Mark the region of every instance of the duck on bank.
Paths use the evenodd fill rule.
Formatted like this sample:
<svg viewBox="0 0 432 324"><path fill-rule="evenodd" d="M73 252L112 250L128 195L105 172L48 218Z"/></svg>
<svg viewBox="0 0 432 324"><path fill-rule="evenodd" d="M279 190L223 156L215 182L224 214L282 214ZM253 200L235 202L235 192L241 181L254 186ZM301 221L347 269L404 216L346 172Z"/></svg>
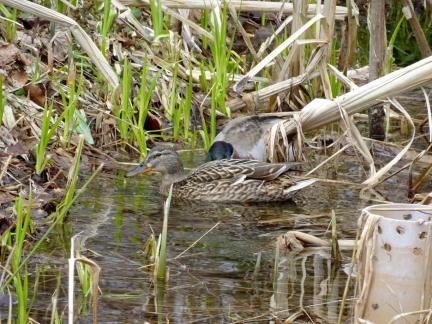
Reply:
<svg viewBox="0 0 432 324"><path fill-rule="evenodd" d="M128 177L144 172L154 171L162 173L163 177L160 188L161 194L167 195L172 184L173 186L173 197L179 199L202 201L229 202L268 202L289 200L297 191L314 183L316 179L296 180L289 176L287 172L299 163L283 163L273 164L254 160L238 159L224 159L205 163L191 172L186 172L178 154L173 148L158 146L150 151L146 159L139 165L127 173Z"/></svg>

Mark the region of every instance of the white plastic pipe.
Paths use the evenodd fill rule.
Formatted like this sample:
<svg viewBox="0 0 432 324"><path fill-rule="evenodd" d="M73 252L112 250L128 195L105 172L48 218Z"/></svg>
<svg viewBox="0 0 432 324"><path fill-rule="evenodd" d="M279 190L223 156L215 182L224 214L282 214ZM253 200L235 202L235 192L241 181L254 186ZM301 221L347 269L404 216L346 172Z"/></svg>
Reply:
<svg viewBox="0 0 432 324"><path fill-rule="evenodd" d="M357 262L358 268L358 274L357 281L359 298L355 308L355 320L357 324L365 320L375 323L426 323L431 315L430 311L432 299L432 206L411 204L388 204L371 206L364 209L360 220L361 234L358 244Z"/></svg>

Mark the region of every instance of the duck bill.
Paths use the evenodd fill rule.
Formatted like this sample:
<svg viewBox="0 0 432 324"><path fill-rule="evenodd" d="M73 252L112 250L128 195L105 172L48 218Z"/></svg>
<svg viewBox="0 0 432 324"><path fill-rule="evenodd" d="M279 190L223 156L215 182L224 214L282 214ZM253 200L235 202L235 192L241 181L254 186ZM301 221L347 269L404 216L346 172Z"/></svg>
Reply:
<svg viewBox="0 0 432 324"><path fill-rule="evenodd" d="M145 165L139 165L134 168L130 169L126 174L126 177L131 177L141 173L147 173L152 171L153 169L152 167Z"/></svg>

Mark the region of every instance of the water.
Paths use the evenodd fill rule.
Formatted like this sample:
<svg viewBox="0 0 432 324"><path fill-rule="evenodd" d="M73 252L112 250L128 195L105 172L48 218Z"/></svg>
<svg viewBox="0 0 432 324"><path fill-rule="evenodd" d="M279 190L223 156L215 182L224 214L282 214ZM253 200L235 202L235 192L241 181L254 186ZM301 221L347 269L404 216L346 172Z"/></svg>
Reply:
<svg viewBox="0 0 432 324"><path fill-rule="evenodd" d="M343 185L318 184L304 190L291 202L268 204L241 204L175 203L170 207L168 236L169 279L165 285L157 284L150 268L142 267L146 264L142 249L153 231L157 236L161 231L164 199L158 194L158 175L147 175L126 180L121 174L110 177L99 176L74 207L66 224L53 235L40 254L31 263L45 263L32 318L45 323L51 316L51 297L60 279L58 310L67 316L67 261L70 245L70 236L81 232L83 254L101 266L100 283L101 295L98 305L98 323L139 323L148 322L198 323L267 322L299 315L297 322L315 320L332 323L336 321L347 277L343 269L350 264L351 251L343 252L343 265L338 269L332 268L329 251L317 248L304 250L299 255L281 250L275 269L275 244L277 236L293 229L328 238L330 211L335 210L337 216L339 237L345 239L354 238L357 218L361 209L373 202L360 199L358 189ZM345 163L323 172L340 179L357 179L365 173L358 162ZM77 285L76 301L77 323L91 323L91 312ZM390 198L403 202L405 182L393 179L380 189ZM187 153L182 155L188 166L196 165L202 161L201 154ZM353 289L351 284L345 314L351 313ZM181 258L173 259L197 241ZM262 256L259 269L255 270L258 254ZM216 224L219 224L200 240L198 239Z"/></svg>

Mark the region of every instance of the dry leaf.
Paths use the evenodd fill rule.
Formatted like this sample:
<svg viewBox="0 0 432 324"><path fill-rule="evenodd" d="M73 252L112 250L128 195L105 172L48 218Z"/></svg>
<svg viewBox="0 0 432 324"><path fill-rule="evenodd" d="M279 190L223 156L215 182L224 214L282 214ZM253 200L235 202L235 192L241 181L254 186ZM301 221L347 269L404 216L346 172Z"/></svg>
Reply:
<svg viewBox="0 0 432 324"><path fill-rule="evenodd" d="M45 89L40 85L42 84L29 84L24 87L24 88L27 92L28 97L34 102L39 105L39 106L44 107L46 99Z"/></svg>

